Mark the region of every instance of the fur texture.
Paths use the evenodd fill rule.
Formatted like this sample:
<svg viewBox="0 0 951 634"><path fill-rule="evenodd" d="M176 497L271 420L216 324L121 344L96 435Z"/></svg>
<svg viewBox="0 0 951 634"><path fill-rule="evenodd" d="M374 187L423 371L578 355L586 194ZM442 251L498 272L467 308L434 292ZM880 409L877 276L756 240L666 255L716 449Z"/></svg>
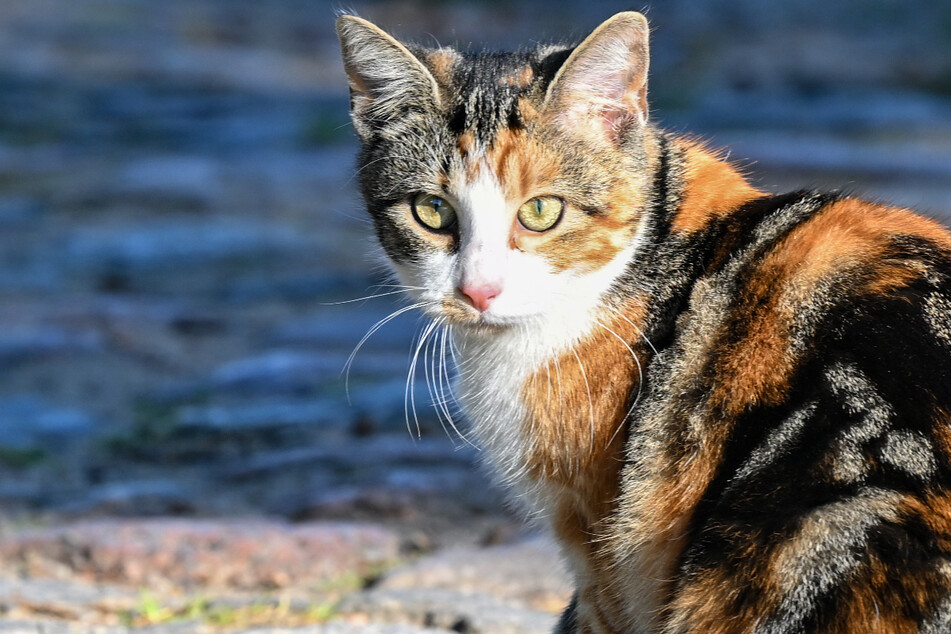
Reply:
<svg viewBox="0 0 951 634"><path fill-rule="evenodd" d="M556 631L566 634L650 633L947 632L951 625L951 237L942 226L905 210L830 193L804 191L776 196L759 192L703 145L653 128L647 117L648 27L642 15L624 12L608 20L577 47L546 47L515 53L471 53L404 46L359 17L342 16L337 24L351 87L354 127L362 140L359 179L376 232L396 274L441 331L444 357L448 332L459 371L458 393L476 440L516 499L551 524L573 569L578 591ZM556 197L564 209L547 230L529 231L517 217L536 197ZM455 223L436 231L421 223L413 208L418 195L436 196L455 211Z"/></svg>

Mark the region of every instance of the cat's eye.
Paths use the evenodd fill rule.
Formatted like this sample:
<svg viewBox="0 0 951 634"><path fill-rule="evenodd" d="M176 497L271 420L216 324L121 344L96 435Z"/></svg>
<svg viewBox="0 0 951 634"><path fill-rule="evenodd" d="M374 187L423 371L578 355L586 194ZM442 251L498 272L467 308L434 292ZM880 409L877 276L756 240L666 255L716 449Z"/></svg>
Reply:
<svg viewBox="0 0 951 634"><path fill-rule="evenodd" d="M446 230L452 227L456 221L456 214L454 208L443 198L427 194L416 194L412 200L412 210L418 222L433 230Z"/></svg>
<svg viewBox="0 0 951 634"><path fill-rule="evenodd" d="M531 231L542 232L551 229L561 217L564 209L564 203L560 198L553 196L543 196L534 198L522 204L518 210L517 217L522 226Z"/></svg>

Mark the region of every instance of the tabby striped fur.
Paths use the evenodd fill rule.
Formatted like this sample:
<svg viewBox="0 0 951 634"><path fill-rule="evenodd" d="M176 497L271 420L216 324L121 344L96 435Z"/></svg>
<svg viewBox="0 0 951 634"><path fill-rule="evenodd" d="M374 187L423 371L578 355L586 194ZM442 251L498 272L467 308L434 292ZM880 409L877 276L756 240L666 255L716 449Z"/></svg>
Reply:
<svg viewBox="0 0 951 634"><path fill-rule="evenodd" d="M622 13L605 23L577 48L549 47L509 54L406 47L358 17L342 16L338 24L353 97L355 127L361 139L360 182L378 237L398 276L437 324L450 324L459 368L459 394L478 443L518 498L548 522L564 548L577 582L576 594L556 630L563 634L676 633L951 632L951 236L943 227L910 211L837 194L806 191L771 196L755 190L729 165L699 143L654 128L646 119L647 24L639 14ZM452 199L461 220L449 232L429 232L414 220L408 200L419 191ZM512 219L519 204L539 194L563 198L565 215L549 232L529 234ZM498 283L503 290L486 311L473 308L461 286L466 278Z"/></svg>

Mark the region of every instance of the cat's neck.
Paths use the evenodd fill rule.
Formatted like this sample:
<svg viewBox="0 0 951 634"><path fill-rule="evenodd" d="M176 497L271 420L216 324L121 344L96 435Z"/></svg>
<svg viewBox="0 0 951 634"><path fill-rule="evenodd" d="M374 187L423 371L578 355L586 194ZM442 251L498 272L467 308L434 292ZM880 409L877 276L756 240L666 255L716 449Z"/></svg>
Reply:
<svg viewBox="0 0 951 634"><path fill-rule="evenodd" d="M768 196L748 183L739 170L701 142L657 131L655 137L656 157L651 200L645 220L646 229L640 246L614 286L618 289L646 289L649 303L643 311L643 322L640 326L652 349L664 348L668 344L679 314L686 309L691 290L698 279L718 265L742 240L748 225L755 224L757 200Z"/></svg>
<svg viewBox="0 0 951 634"><path fill-rule="evenodd" d="M643 388L642 377L659 341L648 340L658 332L658 322L670 323L683 307L692 275L694 279L712 252L707 248L699 261L685 262L678 272L683 279L679 287L671 286L672 279L657 280L666 273L658 269L659 255L669 241L687 242L711 223L721 222L746 202L761 195L734 168L697 143L658 133L648 139L649 162L654 172L645 220L624 254L608 265L589 296L566 304L564 313L532 328L493 333L471 333L459 336L461 396L478 443L487 451L499 474L532 509L556 509L551 520L564 532L588 541L616 498L628 413ZM666 294L657 292L659 284L672 289ZM666 298L664 306L657 303L656 297Z"/></svg>

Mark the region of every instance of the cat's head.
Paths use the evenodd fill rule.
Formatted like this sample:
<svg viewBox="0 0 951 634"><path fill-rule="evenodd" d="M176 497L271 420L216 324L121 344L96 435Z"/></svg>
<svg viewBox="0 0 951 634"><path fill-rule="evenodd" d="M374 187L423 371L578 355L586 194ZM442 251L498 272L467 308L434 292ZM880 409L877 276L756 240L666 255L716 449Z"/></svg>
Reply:
<svg viewBox="0 0 951 634"><path fill-rule="evenodd" d="M431 49L402 44L369 22L346 14L337 25L351 91L352 120L362 143L359 165L359 181L380 241L401 283L412 288L428 313L454 324L503 327L553 319L594 306L624 269L642 225L652 157L647 122L648 25L639 13L619 13L604 23L577 47L546 46L515 53L467 53L448 48Z"/></svg>

